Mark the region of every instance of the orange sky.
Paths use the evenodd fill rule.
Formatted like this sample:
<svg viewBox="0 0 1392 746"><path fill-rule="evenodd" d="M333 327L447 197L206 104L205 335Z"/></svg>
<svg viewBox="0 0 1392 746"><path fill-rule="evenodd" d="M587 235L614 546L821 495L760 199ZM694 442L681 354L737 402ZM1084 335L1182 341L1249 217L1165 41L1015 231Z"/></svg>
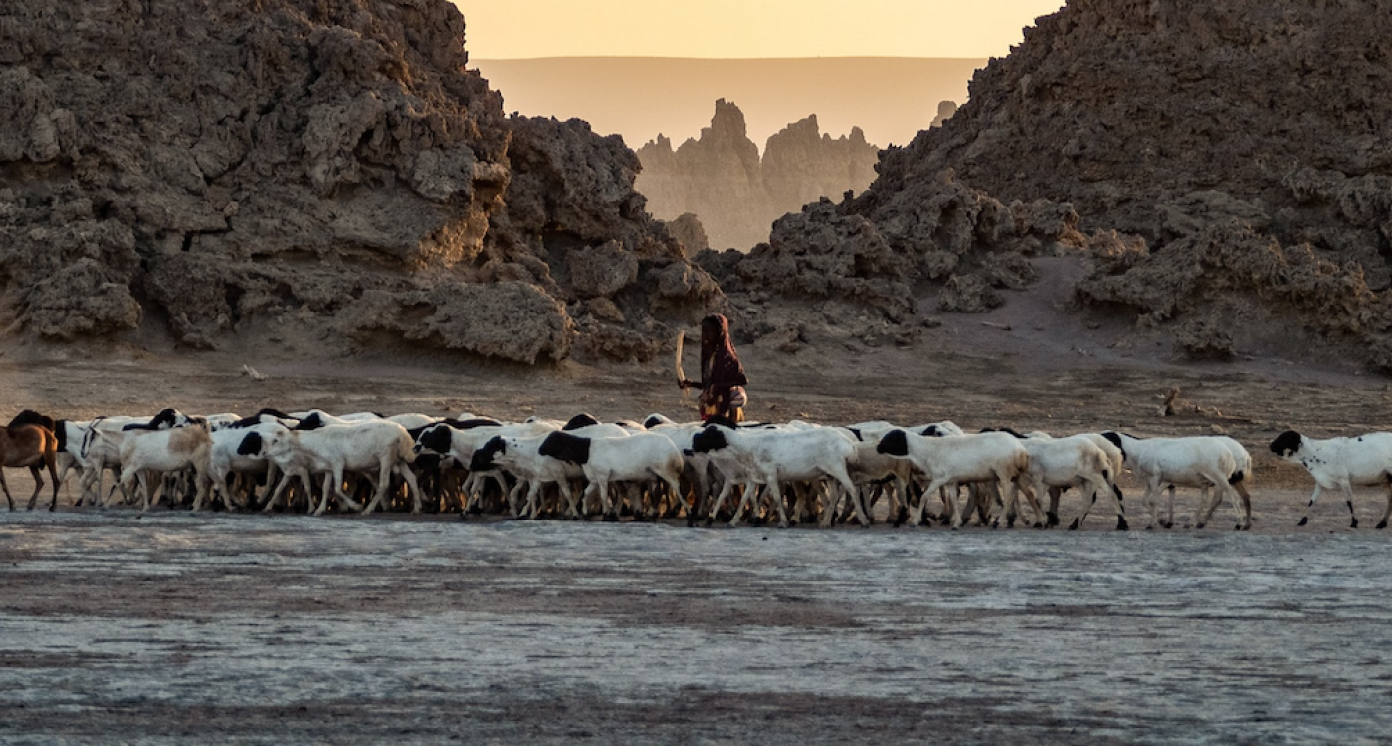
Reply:
<svg viewBox="0 0 1392 746"><path fill-rule="evenodd" d="M1064 0L700 0L455 0L467 21L467 49L476 59L511 59L566 56L647 56L715 58L872 56L980 58L1005 55L1021 38L1021 30L1039 16L1056 12Z"/></svg>

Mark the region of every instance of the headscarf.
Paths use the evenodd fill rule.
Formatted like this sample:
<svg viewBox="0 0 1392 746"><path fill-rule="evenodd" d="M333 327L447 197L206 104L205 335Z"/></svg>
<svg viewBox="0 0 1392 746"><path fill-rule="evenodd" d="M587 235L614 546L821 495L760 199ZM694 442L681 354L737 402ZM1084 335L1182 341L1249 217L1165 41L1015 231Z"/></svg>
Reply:
<svg viewBox="0 0 1392 746"><path fill-rule="evenodd" d="M743 368L730 342L728 320L724 315L714 314L704 318L702 322L701 359L702 385L707 389L715 388L727 390L732 387L746 385L748 382Z"/></svg>

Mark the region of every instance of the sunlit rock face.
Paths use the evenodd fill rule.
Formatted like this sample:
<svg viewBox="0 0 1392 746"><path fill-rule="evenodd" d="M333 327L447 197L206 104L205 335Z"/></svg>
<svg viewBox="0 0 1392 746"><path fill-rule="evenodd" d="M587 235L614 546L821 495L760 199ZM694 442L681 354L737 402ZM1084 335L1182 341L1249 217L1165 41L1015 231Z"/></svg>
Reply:
<svg viewBox="0 0 1392 746"><path fill-rule="evenodd" d="M38 1L6 4L0 23L0 271L6 310L26 333L64 341L123 332L154 316L182 344L207 348L261 320L292 315L345 342L386 331L395 339L531 363L565 358L587 333L665 336L665 321L688 322L720 299L711 282L694 282L691 294L658 296L656 276L674 265L693 273L677 241L645 213L643 198L632 189L639 161L617 138L600 138L583 122L504 117L501 95L467 67L463 16L447 0L262 0L246 3L111 0L75 3ZM575 254L601 249L626 263L623 277L579 293L570 282ZM623 324L591 318L584 304L599 297L622 310Z"/></svg>
<svg viewBox="0 0 1392 746"><path fill-rule="evenodd" d="M814 206L786 226L776 226L770 245L750 254L747 277L773 277L763 267L811 265L805 258L881 243L904 266L903 283L921 292L981 286L964 274L1007 289L1019 273L990 277L994 266L1043 251L1079 251L1091 269L1076 289L1076 301L1093 310L1134 314L1141 325L1179 332L1176 347L1209 354L1213 338L1258 345L1292 332L1383 368L1392 363L1392 99L1382 93L1392 88L1392 15L1384 4L1343 0L1187 4L1146 0L1075 0L1058 13L1040 19L1008 57L994 60L973 77L968 103L905 147L885 150L876 183L864 194L831 207ZM896 263L877 258L858 274L884 286L875 292L843 283L808 266L798 283L772 282L771 287L826 287L881 303L896 290L878 268ZM1188 344L1196 328L1207 341Z"/></svg>
<svg viewBox="0 0 1392 746"><path fill-rule="evenodd" d="M768 240L771 222L825 196L841 197L847 191L861 192L874 180L879 148L866 142L863 132L855 127L849 135L836 138L821 133L815 113L768 137L762 157L757 146L747 138L744 115L734 103L719 99L710 126L674 150L670 139L660 136L637 151L643 167L636 183L654 216L670 220L689 213L700 220L711 248L744 250Z"/></svg>

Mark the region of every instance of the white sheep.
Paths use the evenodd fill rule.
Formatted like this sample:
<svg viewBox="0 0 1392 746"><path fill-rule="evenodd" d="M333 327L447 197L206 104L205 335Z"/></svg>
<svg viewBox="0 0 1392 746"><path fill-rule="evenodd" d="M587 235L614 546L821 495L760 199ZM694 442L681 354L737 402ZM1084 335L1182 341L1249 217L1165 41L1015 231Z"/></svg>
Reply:
<svg viewBox="0 0 1392 746"><path fill-rule="evenodd" d="M746 506L752 503L758 484L766 487L778 511L781 526L788 526L788 519L780 484L787 482L832 479L853 502L857 519L865 526L870 523L855 497L855 486L848 472L848 465L854 457L855 447L847 434L835 428L819 428L796 430L732 428L712 424L693 437L692 452L707 454L715 467L725 473L727 481L712 511L711 516L717 514L737 481L744 484L745 492L731 522L735 526ZM824 509L822 526L830 525L839 499L833 498Z"/></svg>
<svg viewBox="0 0 1392 746"><path fill-rule="evenodd" d="M669 438L661 434L644 432L608 437L587 437L557 430L547 436L539 449L539 454L580 467L588 483L583 496L588 497L598 493L606 520L618 520L617 511L609 496L609 485L614 482L645 482L654 478L661 480L676 494L680 494L680 479L684 466L681 453Z"/></svg>
<svg viewBox="0 0 1392 746"><path fill-rule="evenodd" d="M1154 501L1155 494L1168 485L1171 490L1177 486L1200 488L1216 487L1220 502L1223 494L1230 494L1240 530L1250 528L1250 510L1244 517L1238 496L1232 485L1241 479L1235 459L1227 443L1213 436L1200 436L1169 438L1138 438L1128 434L1108 431L1101 434L1122 451L1125 462L1146 486L1144 498L1151 515L1151 527L1159 524L1169 529L1173 524L1173 514L1166 522L1160 523ZM1196 511L1195 526L1201 529L1204 525Z"/></svg>
<svg viewBox="0 0 1392 746"><path fill-rule="evenodd" d="M287 429L277 425L268 426L270 435L255 430L247 434L238 450L241 455L264 454L284 472L285 476L268 504L268 508L276 503L294 476L299 475L308 485L312 474L326 474L323 497L313 514L321 515L327 510L330 488L343 504L351 508L358 505L343 490L344 475L348 472L361 472L375 483L375 497L362 509L364 514L372 512L385 499L393 473L404 480L413 503L413 513L420 512L420 491L409 465L415 460L414 440L401 425L383 420L368 420L345 425L329 425L318 429L302 431Z"/></svg>
<svg viewBox="0 0 1392 746"><path fill-rule="evenodd" d="M95 444L114 443L121 469L119 483L124 491L129 494L132 483L138 480L142 501L142 512L147 511L152 503L152 492L147 475L151 472L166 473L193 468L197 487L194 509L199 509L207 494L207 473L211 444L211 436L206 422L194 421L187 425L170 429L135 429L122 432L119 436L109 431L95 430L94 435Z"/></svg>
<svg viewBox="0 0 1392 746"><path fill-rule="evenodd" d="M211 495L220 496L227 510L233 511L237 508L227 487L228 477L233 474L259 476L265 476L268 489L274 484L279 471L274 463L262 455L243 455L239 450L248 433L257 432L263 437L273 434L277 428L284 429L284 424L274 421L244 426L229 426L211 432L211 445L207 475L211 483Z"/></svg>
<svg viewBox="0 0 1392 746"><path fill-rule="evenodd" d="M1121 453L1110 442L1098 436L1099 440L1116 450L1117 463L1113 463L1106 452L1087 434L1056 438L1036 432L1020 440L1030 456L1029 477L1032 492L1038 500L1047 489L1051 497L1050 511L1046 511L1046 525L1057 524L1055 494L1072 487L1079 487L1084 497L1084 510L1070 525L1070 530L1079 528L1095 503L1100 492L1111 498L1116 512L1118 530L1127 530L1128 524L1125 518L1121 494L1114 481L1120 472ZM1010 507L1006 506L1007 521L1013 518Z"/></svg>
<svg viewBox="0 0 1392 746"><path fill-rule="evenodd" d="M877 447L880 452L911 461L930 481L911 518L914 526L921 523L927 495L940 488L949 487L949 511L953 529L964 524L969 508L958 504L955 495L957 485L975 482L992 482L998 485L1010 484L1011 490L1006 505L1012 504L1020 490L1020 480L1028 474L1029 454L1016 437L1003 432L990 432L973 435L925 436L896 429L884 436ZM1033 495L1027 495L1038 521L1042 524L1043 514Z"/></svg>
<svg viewBox="0 0 1392 746"><path fill-rule="evenodd" d="M510 496L514 515L525 514L534 519L540 514L542 488L549 484L557 484L567 504L566 515L575 518L581 517L577 504L577 499L570 486L570 480L583 479L584 473L580 466L540 453L542 447L550 433L544 435L525 437L496 435L474 453L469 467L472 471L482 471L503 467L521 480ZM519 514L514 496L523 483L527 486L526 503ZM550 423L523 423L548 425Z"/></svg>
<svg viewBox="0 0 1392 746"><path fill-rule="evenodd" d="M1270 445L1270 450L1283 460L1302 465L1315 480L1315 487L1304 514L1297 525L1306 526L1313 505L1323 490L1341 490L1344 494L1351 518L1350 527L1356 528L1358 524L1352 501L1352 486L1384 486L1388 495L1388 505L1376 528L1385 528L1392 513L1392 433L1376 432L1357 436L1322 439L1309 438L1293 430L1287 430L1279 435Z"/></svg>

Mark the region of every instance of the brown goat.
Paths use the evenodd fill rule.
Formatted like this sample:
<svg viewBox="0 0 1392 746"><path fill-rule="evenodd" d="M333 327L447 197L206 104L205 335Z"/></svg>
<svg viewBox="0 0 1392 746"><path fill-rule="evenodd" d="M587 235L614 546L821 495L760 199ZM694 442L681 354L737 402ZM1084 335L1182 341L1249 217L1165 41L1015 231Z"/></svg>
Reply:
<svg viewBox="0 0 1392 746"><path fill-rule="evenodd" d="M33 509L44 483L40 471L41 466L47 466L53 485L53 500L48 510L53 511L56 507L59 486L56 471L57 438L51 430L40 425L25 424L0 428L0 467L28 467L36 484L27 509ZM0 468L0 487L4 492L10 511L14 509L13 501L4 478L4 468Z"/></svg>

